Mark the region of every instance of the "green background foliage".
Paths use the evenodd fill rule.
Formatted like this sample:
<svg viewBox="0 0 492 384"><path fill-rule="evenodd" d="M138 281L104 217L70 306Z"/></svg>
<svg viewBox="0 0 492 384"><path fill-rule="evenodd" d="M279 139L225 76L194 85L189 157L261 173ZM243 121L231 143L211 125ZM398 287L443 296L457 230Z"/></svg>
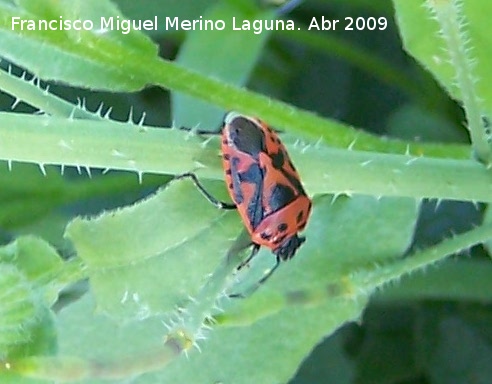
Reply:
<svg viewBox="0 0 492 384"><path fill-rule="evenodd" d="M492 381L491 316L490 213L486 210L492 191L490 169L487 165L489 150L489 37L485 6L480 0L304 1L284 16L268 1L231 0L133 1L0 0L0 181L0 382L5 383L100 382L289 383L488 383ZM281 265L264 285L254 292L255 283L276 263L270 251L263 248L246 269L236 271L247 237L237 213L215 210L188 180L172 180L173 176L193 169L214 195L226 200L217 139L167 127L183 126L216 132L224 112L231 109L261 117L279 129L315 207L304 234L307 240L293 259ZM62 17L94 20L108 15L139 19L160 18L158 31L123 33L117 31L12 31L11 16L37 20ZM165 16L193 19L202 16L208 19L292 19L300 29L292 31L165 31ZM389 25L383 30L343 30L346 17L385 17ZM334 31L307 31L313 17L342 20ZM450 40L439 36L440 29L449 27ZM450 26L440 24L439 15L450 21Z"/></svg>

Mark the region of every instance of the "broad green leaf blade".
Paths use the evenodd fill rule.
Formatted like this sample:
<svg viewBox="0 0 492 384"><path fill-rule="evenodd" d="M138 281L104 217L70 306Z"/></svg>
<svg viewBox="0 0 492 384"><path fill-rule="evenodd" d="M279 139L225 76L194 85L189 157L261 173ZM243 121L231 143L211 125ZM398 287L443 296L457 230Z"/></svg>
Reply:
<svg viewBox="0 0 492 384"><path fill-rule="evenodd" d="M418 204L415 200L406 198L377 198L367 196L339 197L334 201L332 196L327 195L315 197L313 212L305 232L306 242L289 262L283 263L263 286L243 304L238 304L221 316L221 322L247 324L277 311L288 305L299 305L306 301L313 304L341 296L349 300L358 293L370 293L373 288L357 286L350 278L354 272L364 273L364 269L368 268L368 274L375 274L374 266L385 261L401 257L410 244L412 238L417 215ZM252 262L252 270L243 273L248 284L241 284L238 289L243 289L261 278L266 271L274 265L274 258L264 249ZM348 320L340 316L339 325Z"/></svg>
<svg viewBox="0 0 492 384"><path fill-rule="evenodd" d="M337 322L332 315L334 309L344 314L344 318L352 319L356 318L365 304L365 300L354 300L342 302L335 300L315 308L298 308L294 310L288 310L262 320L250 327L218 328L207 333L207 339L200 342L201 353L196 349L191 351L188 357L182 356L175 362L160 372L149 373L134 379L136 384L176 382L194 384L222 382L245 383L257 382L266 383L287 382L310 349L325 335L334 331L337 326ZM60 356L74 355L96 360L104 366L108 361L117 363L120 359L147 354L162 341L162 333L166 332L162 324L154 318L122 325L115 331L114 323L102 315L94 314L94 302L89 295L63 310L59 318L58 324L60 332ZM104 380L85 380L83 384L103 384ZM99 340L99 347L94 349L93 340Z"/></svg>
<svg viewBox="0 0 492 384"><path fill-rule="evenodd" d="M36 314L38 310L36 299L31 286L25 277L15 266L1 262L0 267L0 298L1 302L0 313L0 356L4 357L7 356L12 348L17 345L27 343L30 337L30 329L36 322Z"/></svg>
<svg viewBox="0 0 492 384"><path fill-rule="evenodd" d="M56 346L56 336L53 326L53 318L49 306L56 301L59 291L64 287L59 284L54 283L50 278L60 271L63 263L55 249L42 240L31 236L17 238L14 242L0 248L0 357L14 358L38 354L42 355L55 352ZM44 277L48 277L45 282Z"/></svg>
<svg viewBox="0 0 492 384"><path fill-rule="evenodd" d="M396 12L396 17L405 48L414 57L433 74L448 92L456 99L461 99L460 91L456 85L456 72L460 68L454 68L449 62L449 52L443 39L439 35L439 26L426 5L426 0L411 1L403 0L393 0ZM462 47L473 61L473 77L478 80L475 84L478 93L485 105L487 111L491 111L492 91L488 85L492 80L490 69L492 65L492 55L490 51L492 40L490 33L488 17L492 11L492 3L479 0L458 1L465 17L462 21L462 30L466 47Z"/></svg>
<svg viewBox="0 0 492 384"><path fill-rule="evenodd" d="M308 240L295 258L282 266L252 297L246 300L231 300L225 313L219 319L219 324L208 335L208 339L200 343L201 353L191 352L189 359L181 358L161 371L140 376L135 382L148 383L173 381L190 383L219 382L249 383L253 381L267 383L285 382L293 376L300 363L318 342L346 322L358 318L365 305L371 290L360 291L356 286L350 287L350 275L359 272L364 265L373 266L378 262L399 257L409 245L417 213L417 203L411 199L359 197L352 198L340 197L334 201L330 195L315 198L314 210L305 234ZM91 356L91 340L98 337L99 332L105 333L105 357L99 354L100 362L132 355L131 344L139 357L145 348L143 339L147 340L149 348L161 339L161 332L152 317L142 321L150 326L141 328L142 322L129 321L114 339L107 334L111 323L103 316L86 309L86 315L71 321L64 322L67 338L61 342L63 354ZM322 287L325 296L305 307L294 301L280 307L275 299L290 292L305 292ZM260 264L273 260L261 252L244 274L260 276L264 268ZM191 194L182 190L183 183L174 182L161 194L169 193L175 202L180 205L178 195ZM81 327L89 333L77 336L77 342L70 334ZM204 251L205 243L200 240L198 253ZM240 320L227 323L230 314ZM161 281L154 281L154 289L159 290ZM187 196L187 201L197 209L193 199ZM326 289L338 285L341 290ZM75 307L66 308L67 315ZM140 209L149 200L134 208ZM119 349L118 345L125 342L126 346ZM93 228L92 234L97 235L98 231ZM68 231L73 237L73 227ZM366 230L356 231L360 226ZM166 281L174 276L165 276ZM120 292L111 292L119 297ZM139 232L132 237L140 237ZM351 288L343 292L343 287Z"/></svg>
<svg viewBox="0 0 492 384"><path fill-rule="evenodd" d="M23 273L13 265L0 261L0 358L10 358L24 356L31 354L44 354L53 352L55 347L55 338L51 314L48 308L42 305L41 293L37 291Z"/></svg>
<svg viewBox="0 0 492 384"><path fill-rule="evenodd" d="M241 225L235 212L227 213L219 210L209 203L188 180L173 182L153 196L130 207L104 214L97 218L90 220L78 218L68 225L66 235L73 243L80 257L88 264L90 280L97 299L98 308L114 317L122 319L145 317L174 310L175 306L187 302L189 297L195 295L204 282L206 276L212 272L223 256L230 242L240 231ZM223 193L223 183L218 183Z"/></svg>
<svg viewBox="0 0 492 384"><path fill-rule="evenodd" d="M13 346L9 353L9 359L23 357L41 355L51 355L58 349L57 340L57 331L55 327L55 317L51 310L47 308L43 308L36 314L36 323L32 325L29 330L30 332L29 342Z"/></svg>
<svg viewBox="0 0 492 384"><path fill-rule="evenodd" d="M54 248L43 240L32 236L24 236L17 239L13 242L1 248L0 249L0 262L11 263L21 270L29 281L39 284L41 287L45 301L50 305L54 303L58 298L58 294L63 287L54 283L48 278L48 285L44 285L42 280L44 276L53 276L62 269L63 262Z"/></svg>
<svg viewBox="0 0 492 384"><path fill-rule="evenodd" d="M285 383L294 375L300 364L314 347L318 343L326 336L332 333L340 326L339 316L348 321L357 319L365 305L365 297L357 300L334 300L312 308L291 308L261 320L247 327L220 328L210 334L210 338L200 345L202 353L194 350L189 359L183 358L159 373L145 375L136 380L136 384L149 384L159 382L206 383L233 383L237 384L262 383Z"/></svg>
<svg viewBox="0 0 492 384"><path fill-rule="evenodd" d="M230 84L243 85L247 80L271 32L266 30L259 34L245 30L232 30L232 20L236 18L236 28L241 27L242 19L248 17L241 12L241 7L235 5L231 2L221 2L212 7L203 17L204 20L223 20L226 26L226 30L199 30L188 32L187 37L179 52L177 62L183 66L214 78L222 80ZM172 96L173 119L178 126L194 127L199 124L201 129L208 130L218 129L224 110L190 96L175 92ZM264 20L272 19L274 15L272 11L262 11L250 18Z"/></svg>
<svg viewBox="0 0 492 384"><path fill-rule="evenodd" d="M27 68L42 79L62 81L77 86L90 87L115 91L128 91L140 89L147 83L144 79L133 76L129 67L130 55L139 55L139 60L154 59L157 55L157 49L150 39L140 32L135 31L125 34L116 29L116 20L125 18L109 0L63 0L59 1L29 0L18 0L15 7L0 3L0 55L19 65ZM61 20L65 21L82 20L90 20L91 29L78 31L73 29L53 30L41 30L37 24L39 20ZM21 31L21 24L12 25L13 21L32 20L33 31L25 23ZM113 29L103 24L102 19L108 20L113 17Z"/></svg>
<svg viewBox="0 0 492 384"><path fill-rule="evenodd" d="M102 363L109 361L116 361L120 358L135 356L148 353L154 348L161 345L166 329L159 318L153 317L142 320L130 321L115 327L115 322L107 316L94 310L96 305L95 298L90 291L80 299L63 309L57 318L57 326L59 337L59 356L76 356L98 361ZM97 348L94 347L94 340L98 340Z"/></svg>

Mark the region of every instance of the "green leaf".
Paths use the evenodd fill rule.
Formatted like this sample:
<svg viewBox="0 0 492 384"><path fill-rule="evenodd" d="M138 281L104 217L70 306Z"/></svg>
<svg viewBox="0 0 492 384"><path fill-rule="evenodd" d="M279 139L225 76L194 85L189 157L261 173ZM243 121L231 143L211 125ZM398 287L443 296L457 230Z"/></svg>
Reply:
<svg viewBox="0 0 492 384"><path fill-rule="evenodd" d="M281 268L248 300L230 300L223 316L219 318L219 325L211 332L208 340L200 343L201 353L192 352L187 360L182 358L159 372L147 374L137 379L137 383L167 382L171 380L190 383L219 382L247 383L254 382L285 382L292 377L298 366L319 340L331 333L345 322L357 318L365 305L368 292L358 292L356 287L346 292L329 291L322 299L305 307L294 301L290 307L278 306L275 300L278 296L303 289L308 292L310 288L333 286L350 280L351 271L358 270L362 264L398 257L408 247L416 217L416 205L414 200L390 198L378 200L370 197L339 198L333 203L331 195L315 198L315 208L305 234L308 240L291 261L282 264ZM62 341L64 354L74 354L79 351L86 356L91 352L90 341L98 337L99 332L106 333L111 325L100 315L90 315L92 311L86 308L83 317L73 321L64 321L64 327L73 327L65 332L69 340ZM267 250L256 257L250 268L245 269L247 275L260 277L266 262L274 260L264 253L271 253ZM126 345L133 344L134 337L137 351L143 347L138 332L127 323L117 339L126 339ZM114 356L113 350L117 349L117 357L122 353L106 334L104 344L110 356ZM183 194L182 183L173 183L163 194ZM150 318L145 321L150 325L139 329L160 331ZM70 336L79 328L85 328L91 335ZM242 321L224 322L230 314L236 315ZM206 252L207 244L201 241L198 252ZM154 289L160 289L161 282L155 281ZM173 276L166 276L160 280L173 280ZM190 203L196 210L200 204ZM365 230L354 231L359 226ZM186 208L174 207L178 211ZM74 308L67 308L67 314ZM237 353L239 345L242 353ZM98 230L94 229L92 233L97 234ZM90 324L89 328L82 324Z"/></svg>
<svg viewBox="0 0 492 384"><path fill-rule="evenodd" d="M159 373L145 375L137 380L138 384L173 381L190 383L219 382L240 384L259 383L278 383L287 382L295 373L299 365L319 341L336 330L340 326L339 319L356 320L365 305L365 299L357 300L337 300L329 301L313 308L293 308L265 318L247 327L221 328L210 334L210 339L200 345L201 353L194 351L188 359L181 359Z"/></svg>
<svg viewBox="0 0 492 384"><path fill-rule="evenodd" d="M29 339L26 343L14 345L9 352L9 359L21 357L40 355L51 355L58 349L57 340L57 331L55 327L55 318L53 313L47 308L44 308L37 313L36 323L31 326L29 330L30 334Z"/></svg>
<svg viewBox="0 0 492 384"><path fill-rule="evenodd" d="M122 319L141 318L173 310L175 306L188 301L188 297L195 295L204 282L205 277L213 271L223 256L231 239L239 233L241 227L236 212L226 213L217 209L202 197L196 188L187 180L172 183L155 195L130 207L108 213L91 220L78 218L68 225L66 234L73 243L80 257L88 265L90 280L97 299L98 308L114 317ZM215 183L220 186L223 193L223 183Z"/></svg>
<svg viewBox="0 0 492 384"><path fill-rule="evenodd" d="M183 66L214 78L220 79L230 84L243 85L248 78L262 51L267 40L270 35L270 31L264 31L259 35L246 30L236 31L229 30L234 17L238 23L242 22L242 17L246 18L239 7L234 5L230 2L221 2L211 8L203 16L203 20L223 20L228 27L228 31L212 30L198 30L189 32L184 43L181 47L176 61ZM172 97L173 119L178 126L193 127L200 123L200 128L207 130L213 130L217 128L224 113L222 109L189 96L178 93L173 93ZM275 16L272 11L264 11L255 13L254 18L265 20L271 19Z"/></svg>
<svg viewBox="0 0 492 384"><path fill-rule="evenodd" d="M32 236L20 237L13 242L1 248L0 249L0 262L10 263L13 264L22 271L28 280L35 283L42 284L43 277L49 276L53 276L62 269L63 263L55 249L43 240ZM53 304L57 300L59 291L64 287L56 284L47 279L49 285L42 285L44 298L49 305Z"/></svg>
<svg viewBox="0 0 492 384"><path fill-rule="evenodd" d="M492 290L492 264L488 259L481 260L473 259L469 260L457 259L450 259L439 264L439 268L433 268L423 271L417 272L402 278L400 284L394 286L381 292L375 298L383 300L390 300L394 303L404 301L424 299L437 300L445 300L479 302L486 302L490 297Z"/></svg>
<svg viewBox="0 0 492 384"><path fill-rule="evenodd" d="M15 266L5 263L0 263L0 356L5 357L11 354L14 349L18 349L20 345L31 343L32 332L38 320L39 302L32 287L24 275Z"/></svg>
<svg viewBox="0 0 492 384"><path fill-rule="evenodd" d="M57 326L59 337L59 351L58 356L64 357L68 355L83 357L101 362L110 361L117 361L121 358L148 353L154 347L162 344L162 338L166 330L159 318L153 317L134 321L130 320L117 326L113 320L104 314L93 311L96 305L94 297L90 291L80 299L64 308L57 318ZM93 340L98 340L97 348L94 347Z"/></svg>
<svg viewBox="0 0 492 384"><path fill-rule="evenodd" d="M201 353L195 349L189 354L188 359L184 356L161 372L150 373L134 379L134 383L180 382L187 383L222 382L246 383L257 382L267 383L276 382L286 382L292 375L299 363L308 352L324 335L333 331L337 325L332 313L335 309L345 317L351 319L357 316L363 305L363 301L352 300L342 303L336 300L315 308L302 308L286 311L263 320L250 327L218 328L209 334L207 340L200 343ZM83 299L67 308L62 313L58 323L60 331L60 356L75 355L97 360L102 367L106 367L109 355L115 358L111 360L113 366L123 359L133 355L141 356L146 355L162 340L159 334L166 329L155 318L121 325L116 333L114 323L102 315L94 314L92 298L88 295ZM98 380L87 380L83 383L103 383ZM93 340L98 340L99 347L94 349Z"/></svg>
<svg viewBox="0 0 492 384"><path fill-rule="evenodd" d="M23 357L36 354L41 355L54 352L56 348L56 336L53 326L53 318L49 306L56 301L59 291L63 288L63 284L58 284L51 280L61 269L63 264L56 251L48 244L42 240L31 236L17 238L14 242L0 248L0 356L12 358L17 357Z"/></svg>
<svg viewBox="0 0 492 384"><path fill-rule="evenodd" d="M18 0L14 8L0 2L0 55L26 68L45 80L57 80L84 87L103 88L114 91L131 91L141 88L146 84L145 79L133 76L128 66L130 60L129 55L139 55L140 61L157 56L157 49L150 39L140 32L132 31L127 35L116 29L116 24L113 30L103 29L101 18L114 17L114 23L118 17L123 19L123 15L107 0L72 1L68 0L55 1L35 0ZM36 24L35 30L29 30L26 25L21 31L20 26L13 26L12 17L17 17L21 20L33 20L34 24L41 20L78 20L91 20L94 27L90 30L40 30Z"/></svg>
<svg viewBox="0 0 492 384"><path fill-rule="evenodd" d="M288 305L299 305L304 301L312 304L326 300L331 297L353 297L356 293L369 294L373 288L362 285L366 272L368 277L377 274L377 264L400 257L408 247L412 237L417 214L418 205L415 200L403 198L385 198L379 199L364 196L350 197L339 197L334 201L332 196L325 195L314 198L314 208L305 232L306 242L288 263L283 263L263 287L244 303L236 305L220 317L221 322L231 324L249 324L260 318L276 312ZM272 267L274 260L267 250L262 250L252 262L251 271L245 271L249 284L260 279L266 270ZM361 274L357 282L350 280L355 271ZM340 325L348 319L339 318ZM332 316L338 316L335 311Z"/></svg>
<svg viewBox="0 0 492 384"><path fill-rule="evenodd" d="M2 303L0 317L0 355L5 356L12 345L28 341L29 335L27 324L34 322L36 310L36 303L29 285L25 278L19 270L13 266L8 264L0 264L0 288Z"/></svg>
<svg viewBox="0 0 492 384"><path fill-rule="evenodd" d="M449 64L450 57L444 41L439 34L439 25L425 5L426 1L422 0L417 1L393 0L395 7L397 21L406 50L434 75L445 89L456 99L461 99L461 93L456 83L456 73L458 69ZM466 35L466 50L470 57L474 61L473 74L477 81L475 85L478 93L486 105L487 111L491 111L492 91L488 85L492 80L490 69L492 65L492 57L490 53L491 39L488 23L488 16L492 11L492 3L479 0L468 0L459 3L466 20L462 20L462 30ZM446 0L446 3L452 3L452 0Z"/></svg>

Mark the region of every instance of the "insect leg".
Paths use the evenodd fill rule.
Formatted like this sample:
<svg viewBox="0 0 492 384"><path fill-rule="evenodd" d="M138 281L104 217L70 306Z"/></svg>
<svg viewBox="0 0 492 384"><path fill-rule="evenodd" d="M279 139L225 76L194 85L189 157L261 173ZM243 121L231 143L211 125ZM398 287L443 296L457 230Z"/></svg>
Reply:
<svg viewBox="0 0 492 384"><path fill-rule="evenodd" d="M253 293L271 277L274 272L279 266L282 260L278 257L276 259L276 264L269 270L267 274L258 281L253 287L248 289L247 295L240 293L230 294L229 297L232 298L245 298ZM260 246L254 243L254 247L249 257L238 266L237 270L239 270L249 263L254 256L256 255L260 247Z"/></svg>
<svg viewBox="0 0 492 384"><path fill-rule="evenodd" d="M208 201L220 209L228 210L237 209L236 205L233 203L222 202L211 195L203 186L198 179L194 173L189 172L176 176L175 179L183 179L187 178L191 179L197 188L205 197Z"/></svg>
<svg viewBox="0 0 492 384"><path fill-rule="evenodd" d="M268 273L257 282L253 287L248 289L247 294L241 293L229 294L228 296L231 298L245 298L249 296L257 290L262 285L266 282L267 279L271 277L275 270L277 269L281 262L278 258L277 261L275 265L272 269L270 269Z"/></svg>
<svg viewBox="0 0 492 384"><path fill-rule="evenodd" d="M270 278L276 269L277 269L281 262L280 258L277 258L276 264L269 270L267 274L258 281L253 287L248 290L248 294L247 295L249 296L253 293ZM229 297L234 298L243 298L247 297L247 296L243 294L231 294L233 295L229 295Z"/></svg>
<svg viewBox="0 0 492 384"><path fill-rule="evenodd" d="M249 264L249 263L258 252L260 248L260 245L253 243L253 248L249 256L245 260L241 262L237 268L238 271L242 269L245 266Z"/></svg>
<svg viewBox="0 0 492 384"><path fill-rule="evenodd" d="M271 276L274 272L279 266L281 262L281 258L277 257L275 266L270 269L267 274L258 281L256 289L261 285L269 278L271 277Z"/></svg>

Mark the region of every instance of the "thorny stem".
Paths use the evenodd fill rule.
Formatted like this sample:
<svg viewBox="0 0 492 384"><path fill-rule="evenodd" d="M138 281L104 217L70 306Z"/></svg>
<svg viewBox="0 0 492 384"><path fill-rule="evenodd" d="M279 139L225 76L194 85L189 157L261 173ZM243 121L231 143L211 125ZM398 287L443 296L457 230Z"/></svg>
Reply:
<svg viewBox="0 0 492 384"><path fill-rule="evenodd" d="M398 260L394 260L384 263L365 267L354 273L342 277L338 280L315 289L282 292L264 290L255 295L251 300L251 305L241 306L238 310L216 315L216 323L222 326L246 326L253 323L259 319L277 312L289 306L296 306L303 305L307 306L316 305L328 300L351 300L360 295L367 295L384 286L399 279L403 276L425 269L445 259L449 256L486 241L492 239L492 223L474 229L445 240L438 244ZM255 300L268 303L268 306L255 304Z"/></svg>
<svg viewBox="0 0 492 384"><path fill-rule="evenodd" d="M36 163L44 170L44 165L57 164L90 168L103 168L135 171L140 176L144 173L179 174L195 169L200 176L223 180L223 172L221 168L217 141L202 142L200 138L189 133L174 129L159 129L109 121L69 120L28 115L22 117L22 125L15 114L0 112L0 118L6 123L0 127L0 159L12 162L25 162ZM403 196L419 198L454 199L468 201L490 201L492 197L492 175L485 168L470 160L454 160L334 149L321 145L298 144L290 145L289 151L302 176L302 180L310 194L323 193L358 193L379 196Z"/></svg>
<svg viewBox="0 0 492 384"><path fill-rule="evenodd" d="M492 160L492 154L483 123L480 99L477 93L477 81L473 74L473 64L472 60L469 56L470 47L466 47L469 43L469 39L464 29L466 25L465 16L463 12L462 0L428 0L427 5L433 13L441 28L440 32L446 44L446 49L449 54L451 63L456 73L456 77L457 85L461 93L463 104L467 119L471 140L475 154L479 160L485 164L489 164Z"/></svg>
<svg viewBox="0 0 492 384"><path fill-rule="evenodd" d="M132 73L134 77L145 77L147 83L153 82L164 87L191 95L222 107L226 110L236 109L255 116L260 116L277 128L284 129L315 140L319 139L334 147L345 148L351 145L356 149L363 150L398 153L403 153L407 148L411 154L441 157L468 158L469 154L468 146L456 144L415 143L394 139L383 139L345 125L316 116L312 113L300 110L292 106L246 90L237 88L178 66L174 63L159 59L148 61L145 66L140 65L133 67L132 61L141 63L141 57L134 56L133 52L121 51L121 57L128 56L127 63L132 66L128 71ZM79 106L70 106L29 82L22 87L20 93L16 92L15 80L7 82L7 92L11 93L17 100L21 100L55 116L96 119L101 118L97 114L86 111ZM18 116L15 116L15 126L23 125ZM0 119L0 124L9 124L2 115ZM3 77L12 76L3 72ZM29 86L33 95L31 101Z"/></svg>
<svg viewBox="0 0 492 384"><path fill-rule="evenodd" d="M30 105L52 116L80 118L95 120L103 119L99 115L91 113L84 109L74 105L50 93L47 88L43 89L39 83L39 79L34 78L30 81L26 81L23 77L20 78L4 71L0 70L0 90L12 95L16 98L13 107L19 102L26 102Z"/></svg>

